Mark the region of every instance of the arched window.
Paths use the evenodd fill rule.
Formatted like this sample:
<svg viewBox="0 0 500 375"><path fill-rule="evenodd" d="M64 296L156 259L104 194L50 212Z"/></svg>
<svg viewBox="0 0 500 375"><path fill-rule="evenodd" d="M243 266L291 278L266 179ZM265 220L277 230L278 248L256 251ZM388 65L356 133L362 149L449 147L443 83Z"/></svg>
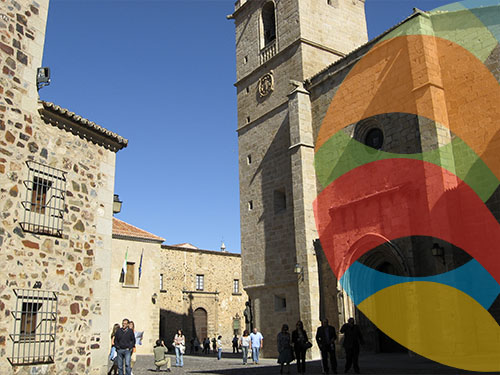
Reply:
<svg viewBox="0 0 500 375"><path fill-rule="evenodd" d="M272 42L276 39L276 31L275 12L275 8L274 3L270 1L265 4L262 9L262 20L263 28L264 42L264 46Z"/></svg>
<svg viewBox="0 0 500 375"><path fill-rule="evenodd" d="M382 148L384 139L383 133L381 129L377 128L371 128L366 135L365 140L365 144L370 147L375 148L373 149L379 150Z"/></svg>

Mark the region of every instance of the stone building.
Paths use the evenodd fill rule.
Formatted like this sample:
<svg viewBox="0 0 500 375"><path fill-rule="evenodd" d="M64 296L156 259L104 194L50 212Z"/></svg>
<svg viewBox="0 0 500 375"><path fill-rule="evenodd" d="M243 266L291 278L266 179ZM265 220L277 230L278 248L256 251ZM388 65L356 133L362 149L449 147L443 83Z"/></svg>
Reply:
<svg viewBox="0 0 500 375"><path fill-rule="evenodd" d="M158 336L159 328L159 305L157 301L159 290L159 276L161 272L159 267L160 249L164 239L113 217L112 258L110 276L110 325L116 323L120 324L124 318L134 321L136 330L144 332L142 344L136 346L137 354L151 354ZM121 271L126 262L126 273Z"/></svg>
<svg viewBox="0 0 500 375"><path fill-rule="evenodd" d="M167 345L170 345L177 330L182 328L188 340L197 337L201 343L202 338L222 335L223 349L230 350L231 346L231 340L234 334L240 335L245 328L245 320L243 314L248 296L241 286L241 255L235 253L205 250L182 247L163 245L160 251L160 287L158 303L160 307L160 335Z"/></svg>
<svg viewBox="0 0 500 375"><path fill-rule="evenodd" d="M240 196L243 285L252 303L256 324L266 336L274 338L284 321L292 326L301 318L308 333L312 334L320 323L320 318L327 317L337 328L355 314L366 333L369 349L376 351L398 351L403 349L372 324L355 308L333 273L320 244L313 209L314 200L323 189L322 183L331 175L318 176L314 163L320 129L331 108L332 99L357 63L378 43L396 35L426 34L441 37L447 32L463 44L474 43L483 47L484 63L498 80L498 39L481 35L475 18L492 16L485 22L491 30L498 24L498 11L485 8L474 13L474 18L461 14L467 10L446 11L434 16L417 10L409 18L368 43L363 0L327 0L247 1L236 1L235 12L227 17L234 20L236 29L236 54ZM387 153L412 154L436 150L455 139L451 131L438 123L408 111L399 113L377 113L346 124L345 137ZM435 274L453 269L467 262L471 258L461 250L433 236L407 236L378 246L359 260L371 268L394 275L418 276ZM413 64L407 74L400 75L400 82L423 80L416 87L425 99L429 95L450 95L440 85L440 71L436 73L435 62L442 62L445 58L436 47L424 43L426 53L409 61ZM357 224L357 240L370 242L375 238L385 238L385 228L368 221L356 223L355 219L368 209L375 210L370 198L357 197L331 208L345 227L342 234L352 233ZM361 112L371 113L370 101L360 102L363 84L371 79L369 73L380 74L381 87L394 72L386 62L396 60L396 53L384 59L373 57L362 71L355 71L362 79L337 111L355 112L352 103L356 103ZM402 222L413 217L407 208L410 197L399 195L388 186L385 205L397 205ZM416 95L416 104L440 112L438 101L422 104ZM398 97L387 92L385 97L378 98L381 103L397 102ZM498 212L496 192L488 202L491 211ZM276 354L275 344L264 347L264 355L271 356ZM436 164L447 164L450 156L442 153ZM404 47L395 49L406 57L409 53ZM337 173L332 160L328 173ZM374 238L366 239L362 234L371 233ZM460 161L456 156L455 165L460 169ZM319 355L313 346L312 356ZM441 188L450 188L445 181ZM491 309L498 309L498 301ZM431 83L423 81L428 76Z"/></svg>
<svg viewBox="0 0 500 375"><path fill-rule="evenodd" d="M0 23L0 59L3 68L0 77L0 198L1 213L0 234L0 314L0 374L17 374L99 374L106 371L109 342L109 285L111 258L112 206L113 202L116 152L127 145L126 139L98 125L52 103L39 100L37 92L37 68L41 66L48 6L48 1L3 1Z"/></svg>
<svg viewBox="0 0 500 375"><path fill-rule="evenodd" d="M170 347L177 329L182 329L189 341L195 337L200 341L208 336L222 335L225 349L229 351L233 333L241 334L246 325L243 316L247 296L241 285L241 255L229 252L202 250L188 243L171 246L162 244L164 239L118 219L113 218L113 243L110 288L110 323L120 322L125 317L134 321L137 330L145 332L142 345L137 347L137 354L151 354L155 342L159 337ZM126 258L127 273L122 276L122 269Z"/></svg>

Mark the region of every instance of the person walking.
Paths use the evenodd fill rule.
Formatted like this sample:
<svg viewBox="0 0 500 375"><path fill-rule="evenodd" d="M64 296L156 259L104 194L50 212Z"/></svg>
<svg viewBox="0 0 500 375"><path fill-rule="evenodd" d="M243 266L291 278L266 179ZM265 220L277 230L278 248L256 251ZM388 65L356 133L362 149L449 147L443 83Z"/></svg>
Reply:
<svg viewBox="0 0 500 375"><path fill-rule="evenodd" d="M160 340L156 340L156 345L153 349L154 357L154 363L156 367L156 372L160 371L161 367L166 365L167 367L167 371L170 372L171 370L171 362L170 358L165 355L168 353L168 349L165 347L164 342Z"/></svg>
<svg viewBox="0 0 500 375"><path fill-rule="evenodd" d="M213 353L217 353L217 346L216 337L215 335L212 339L212 343Z"/></svg>
<svg viewBox="0 0 500 375"><path fill-rule="evenodd" d="M210 339L207 337L206 337L203 342L203 346L204 348L203 350L205 354L209 354L210 352Z"/></svg>
<svg viewBox="0 0 500 375"><path fill-rule="evenodd" d="M280 370L280 374L283 374L283 370L285 363L287 366L287 373L290 373L290 364L294 359L293 353L291 345L291 337L289 332L289 328L287 324L283 324L281 331L277 336L277 349L279 354L278 359L278 363L281 365Z"/></svg>
<svg viewBox="0 0 500 375"><path fill-rule="evenodd" d="M174 337L174 340L173 345L175 349L176 357L176 367L183 367L183 356L185 352L185 335L184 337L183 332L180 328L177 333Z"/></svg>
<svg viewBox="0 0 500 375"><path fill-rule="evenodd" d="M118 367L116 359L117 355L117 353L116 348L114 342L114 338L116 333L120 328L120 326L117 322L113 327L111 335L111 349L110 353L109 358L112 362L112 366L109 371L107 375L117 375L118 371Z"/></svg>
<svg viewBox="0 0 500 375"><path fill-rule="evenodd" d="M258 331L256 327L255 327L250 335L252 352L253 363L256 364L260 363L259 362L259 353L263 346L263 335L259 332Z"/></svg>
<svg viewBox="0 0 500 375"><path fill-rule="evenodd" d="M131 371L131 375L133 375L133 369L136 362L136 345L138 345L140 343L138 335L138 331L137 333L135 329L135 324L133 321L129 321L129 329L131 329L134 334L135 340L135 344L132 351L130 365Z"/></svg>
<svg viewBox="0 0 500 375"><path fill-rule="evenodd" d="M114 340L114 344L117 350L117 354L118 374L121 375L131 375L131 357L132 351L135 346L135 337L133 331L129 327L129 319L123 319L122 326L115 334Z"/></svg>
<svg viewBox="0 0 500 375"><path fill-rule="evenodd" d="M251 339L249 335L249 330L245 330L240 338L240 342L239 343L241 347L243 356L243 364L246 365L248 360L248 356L249 348L251 344Z"/></svg>
<svg viewBox="0 0 500 375"><path fill-rule="evenodd" d="M328 319L322 319L322 325L317 328L316 337L316 341L320 350L322 359L322 364L323 374L328 374L329 370L328 357L330 357L330 362L333 373L336 374L337 372L337 365L335 349L335 342L337 338L337 335L334 327L330 326L328 323Z"/></svg>
<svg viewBox="0 0 500 375"><path fill-rule="evenodd" d="M217 348L218 352L217 353L217 359L219 360L221 359L222 351L222 337L220 334L217 339Z"/></svg>
<svg viewBox="0 0 500 375"><path fill-rule="evenodd" d="M239 352L239 346L238 348L239 341L238 336L235 334L232 340L232 344L233 354L235 353L238 354Z"/></svg>
<svg viewBox="0 0 500 375"><path fill-rule="evenodd" d="M299 320L296 324L296 329L292 333L292 340L294 347L295 357L296 355L298 373L301 374L305 373L306 368L305 363L306 350L312 346L308 338L306 331L304 330L302 321Z"/></svg>
<svg viewBox="0 0 500 375"><path fill-rule="evenodd" d="M341 328L340 333L344 333L344 338L343 345L345 350L346 356L345 373L347 373L353 364L354 370L356 373L360 373L359 363L358 363L360 347L360 344L364 344L364 342L359 326L355 323L354 318L351 317Z"/></svg>

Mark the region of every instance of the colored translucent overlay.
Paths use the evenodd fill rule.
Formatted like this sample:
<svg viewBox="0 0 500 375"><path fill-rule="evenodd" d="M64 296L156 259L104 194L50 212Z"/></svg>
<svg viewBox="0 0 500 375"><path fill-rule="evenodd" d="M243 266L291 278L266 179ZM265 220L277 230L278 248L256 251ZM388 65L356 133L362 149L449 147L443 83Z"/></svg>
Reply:
<svg viewBox="0 0 500 375"><path fill-rule="evenodd" d="M500 327L488 310L500 294L500 225L486 203L498 214L500 207L494 207L500 179L500 89L499 80L500 0L475 1L451 4L409 19L379 40L351 69L337 90L324 118L316 140L315 168L317 177L323 188L314 204L316 223L322 246L332 270L353 302L379 328L396 341L421 355L447 365L473 371L500 371ZM438 238L467 252L473 259L460 267L437 275L422 277L394 276L377 271L360 263L358 259L380 245L411 236ZM422 152L407 154L375 150L350 136L353 128L364 121L368 125L377 115L414 115L419 127L418 137ZM414 248L417 252L431 250ZM399 126L395 119L391 126Z"/></svg>
<svg viewBox="0 0 500 375"><path fill-rule="evenodd" d="M381 290L394 285L413 282L432 282L447 285L459 290L475 299L485 310L489 309L494 301L500 293L500 286L482 266L475 260L471 260L460 267L442 274L423 277L409 277L392 275L377 271L358 262L354 262L344 274L339 282L357 306L367 298Z"/></svg>

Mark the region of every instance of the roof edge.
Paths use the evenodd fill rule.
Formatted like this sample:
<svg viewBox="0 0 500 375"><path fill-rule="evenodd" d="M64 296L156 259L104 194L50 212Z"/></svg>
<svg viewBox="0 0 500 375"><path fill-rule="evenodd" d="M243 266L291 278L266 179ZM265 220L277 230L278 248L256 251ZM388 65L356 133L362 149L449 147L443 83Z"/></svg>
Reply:
<svg viewBox="0 0 500 375"><path fill-rule="evenodd" d="M84 118L69 110L47 101L39 100L38 102L41 106L39 110L44 118L44 110L45 114L56 115L66 120L68 120L72 123L80 127L90 134L94 135L94 137L90 136L90 140L95 141L102 144L105 139L108 143L107 145L117 151L128 146L128 139L121 136L85 118ZM65 127L54 122L53 125L63 128ZM94 138L97 134L98 139ZM54 121L48 120L52 123ZM79 132L78 135L82 135Z"/></svg>

